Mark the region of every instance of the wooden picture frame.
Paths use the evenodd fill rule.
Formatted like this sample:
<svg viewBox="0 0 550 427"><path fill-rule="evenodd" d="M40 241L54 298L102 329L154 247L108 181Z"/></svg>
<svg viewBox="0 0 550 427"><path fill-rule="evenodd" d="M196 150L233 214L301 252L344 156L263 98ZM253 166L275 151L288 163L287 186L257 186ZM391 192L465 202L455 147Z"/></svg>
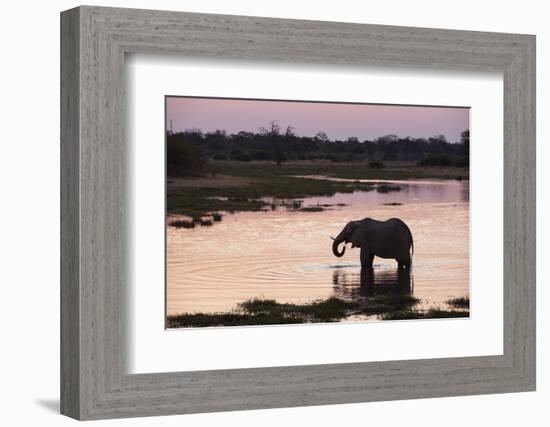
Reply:
<svg viewBox="0 0 550 427"><path fill-rule="evenodd" d="M371 25L80 6L61 13L61 413L81 420L298 406L525 391L535 389L535 36L525 35ZM125 211L124 60L126 53L176 54L185 56L286 61L298 63L424 67L454 70L490 70L504 73L504 260L503 355L490 356L204 371L128 375L126 369L125 285L127 276Z"/></svg>

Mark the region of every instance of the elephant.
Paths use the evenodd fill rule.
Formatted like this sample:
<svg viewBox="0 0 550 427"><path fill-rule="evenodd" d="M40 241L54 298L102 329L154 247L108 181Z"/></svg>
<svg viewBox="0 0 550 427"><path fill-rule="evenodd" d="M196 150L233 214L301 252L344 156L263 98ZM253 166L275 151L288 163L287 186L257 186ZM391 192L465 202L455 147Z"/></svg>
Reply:
<svg viewBox="0 0 550 427"><path fill-rule="evenodd" d="M350 242L352 243L352 248L356 247L361 249L360 253L361 271L372 269L373 260L375 256L387 259L396 259L399 269L410 270L412 263L412 256L414 253L414 244L412 234L408 226L401 220L397 218L392 218L385 221L380 221L369 218L365 218L361 220L349 222L341 231L336 238L333 238L332 250L335 256L339 257L343 256L345 252L345 244ZM340 253L338 247L342 242L344 245Z"/></svg>

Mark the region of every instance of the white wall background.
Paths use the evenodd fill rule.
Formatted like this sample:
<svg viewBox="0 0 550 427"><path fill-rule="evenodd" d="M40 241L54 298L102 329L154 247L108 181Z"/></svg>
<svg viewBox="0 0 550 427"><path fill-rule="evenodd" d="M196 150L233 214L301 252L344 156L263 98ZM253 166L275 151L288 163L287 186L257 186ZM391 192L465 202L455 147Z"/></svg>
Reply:
<svg viewBox="0 0 550 427"><path fill-rule="evenodd" d="M0 325L1 329L0 361L3 371L0 375L0 419L3 425L64 426L74 421L58 415L59 350L59 11L76 6L79 2L58 0L47 2L31 1L3 3L1 24L2 60L0 69L0 185L2 200L0 212L0 282L3 293L0 299ZM352 424L374 425L441 426L464 426L472 423L505 426L527 425L542 426L549 423L550 375L547 362L550 339L547 326L549 313L544 304L550 294L544 286L550 277L542 268L549 253L549 245L542 240L549 236L549 229L542 219L549 214L548 188L543 184L550 179L549 168L542 167L550 160L548 146L543 142L549 138L549 125L542 120L550 115L548 80L550 73L550 29L544 2L535 0L511 1L477 1L443 2L439 0L401 0L369 2L342 0L335 2L280 0L270 2L253 0L152 0L130 1L113 0L93 2L98 5L309 19L491 31L529 33L537 35L538 113L538 315L538 392L526 393L269 410L109 421L110 425L130 426L161 425L253 426L306 425L328 426Z"/></svg>

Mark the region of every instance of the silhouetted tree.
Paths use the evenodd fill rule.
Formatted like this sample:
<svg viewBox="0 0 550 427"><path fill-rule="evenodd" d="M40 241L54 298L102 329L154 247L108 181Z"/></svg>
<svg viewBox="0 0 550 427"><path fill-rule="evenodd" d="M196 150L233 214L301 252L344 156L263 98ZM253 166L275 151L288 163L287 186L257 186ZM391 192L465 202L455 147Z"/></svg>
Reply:
<svg viewBox="0 0 550 427"><path fill-rule="evenodd" d="M317 133L314 138L317 141L322 142L326 142L328 141L328 137L326 133L321 131Z"/></svg>
<svg viewBox="0 0 550 427"><path fill-rule="evenodd" d="M189 156L194 151L200 152L200 157L204 159L245 161L250 160L275 161L279 167L287 159L297 160L322 159L338 162L349 161L373 161L398 160L418 162L430 156L447 156L455 166L467 167L469 152L469 130L463 131L459 142L450 144L442 134L426 138L401 137L394 135L385 135L375 139L360 141L354 136L345 140L329 139L325 132L320 132L315 136L297 136L292 126L286 126L283 131L277 121L271 121L267 128L262 127L258 132L242 131L229 135L223 130L203 133L198 129L190 129L170 135L183 139L187 148L181 150L187 150ZM198 170L186 166L186 170ZM174 171L172 163L169 170Z"/></svg>
<svg viewBox="0 0 550 427"><path fill-rule="evenodd" d="M280 134L280 127L277 120L271 120L269 128L260 127L260 132L266 137L272 148L273 152L273 158L279 168L284 158L281 147Z"/></svg>

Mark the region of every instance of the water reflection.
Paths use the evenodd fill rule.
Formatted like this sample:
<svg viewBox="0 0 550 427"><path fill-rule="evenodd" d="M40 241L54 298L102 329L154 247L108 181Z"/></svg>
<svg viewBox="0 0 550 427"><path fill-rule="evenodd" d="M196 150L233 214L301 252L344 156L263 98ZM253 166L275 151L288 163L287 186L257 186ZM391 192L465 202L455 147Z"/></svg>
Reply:
<svg viewBox="0 0 550 427"><path fill-rule="evenodd" d="M333 274L332 283L334 296L344 299L356 301L365 298L378 296L399 295L412 295L414 290L414 280L412 270L396 269L374 269L365 269L361 272L352 272L341 269L334 269Z"/></svg>

